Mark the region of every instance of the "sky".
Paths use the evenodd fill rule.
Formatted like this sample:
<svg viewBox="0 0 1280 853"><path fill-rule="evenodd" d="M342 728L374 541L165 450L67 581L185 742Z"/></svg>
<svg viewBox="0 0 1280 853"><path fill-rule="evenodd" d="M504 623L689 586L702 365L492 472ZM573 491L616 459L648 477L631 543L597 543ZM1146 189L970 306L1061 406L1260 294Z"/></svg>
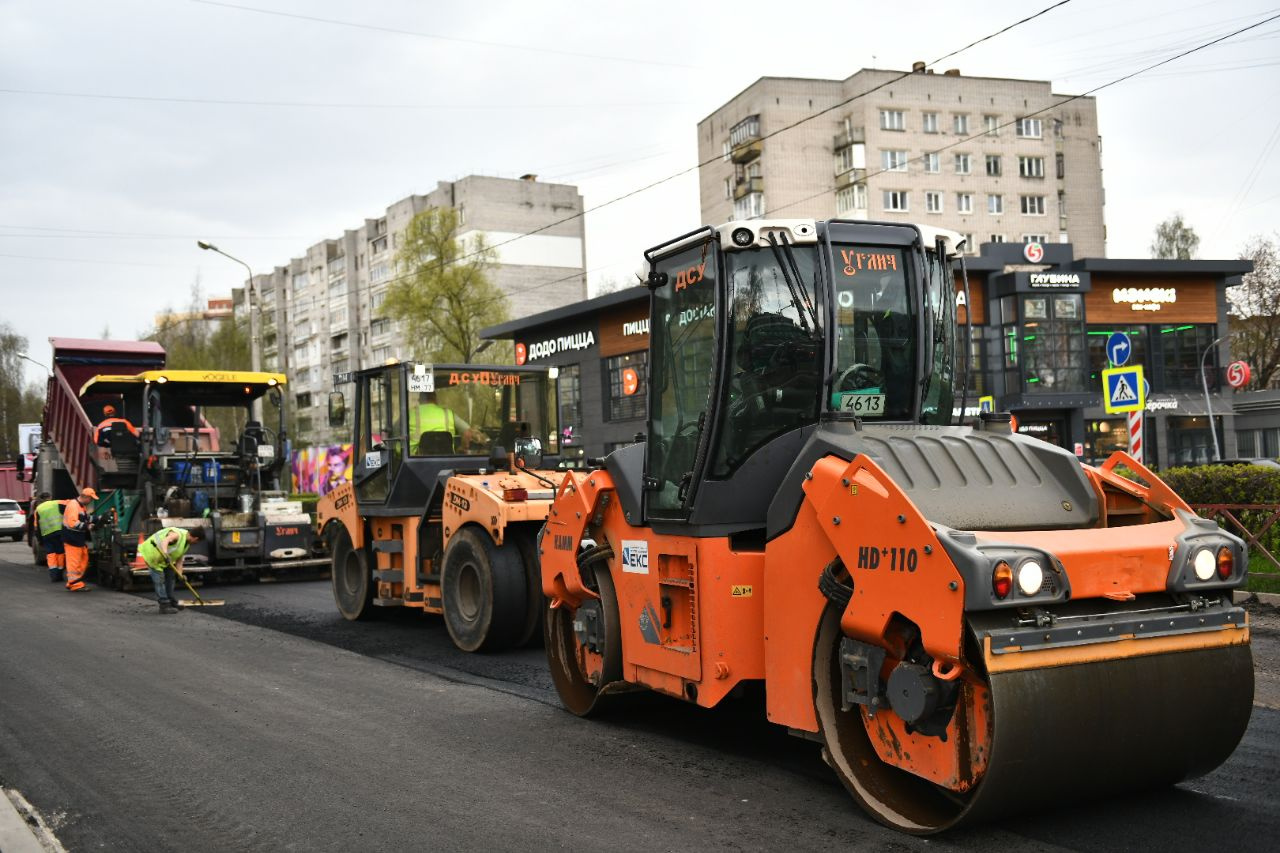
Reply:
<svg viewBox="0 0 1280 853"><path fill-rule="evenodd" d="M812 2L798 6L741 0L732 4L508 1L446 5L412 0L0 0L0 317L28 339L31 358L48 364L50 336L132 338L151 329L155 313L189 304L193 286L207 296L225 295L244 281L243 268L195 245L204 238L263 272L382 211L392 202L470 173L514 177L527 173L578 186L588 210L658 181L663 183L585 216L589 286L631 279L643 248L701 225L695 172L696 123L762 75L842 79L863 67L907 70L915 60L930 62L1056 2ZM1201 236L1200 258L1235 258L1250 235L1280 232L1280 24L1279 20L1097 92L1110 257L1146 257L1156 223L1179 211ZM1237 0L1072 0L939 64L967 75L1050 80L1056 93L1082 94L1182 51L1280 13L1280 3ZM28 380L43 381L44 370L28 364Z"/></svg>

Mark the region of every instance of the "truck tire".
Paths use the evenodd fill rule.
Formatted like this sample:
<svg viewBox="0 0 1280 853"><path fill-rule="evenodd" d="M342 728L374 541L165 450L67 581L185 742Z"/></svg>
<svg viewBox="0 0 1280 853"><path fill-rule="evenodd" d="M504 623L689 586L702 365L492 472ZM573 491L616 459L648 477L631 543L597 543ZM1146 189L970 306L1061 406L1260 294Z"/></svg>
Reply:
<svg viewBox="0 0 1280 853"><path fill-rule="evenodd" d="M548 603L543 593L540 566L538 540L544 527L536 533L518 528L507 536L507 543L515 545L520 552L523 571L525 575L527 599L525 628L516 645L523 647L533 647L541 644L543 637L543 617L548 607Z"/></svg>
<svg viewBox="0 0 1280 853"><path fill-rule="evenodd" d="M468 526L458 532L450 541L444 557L442 577L442 605L445 624L456 646L463 651L502 651L521 641L526 628L527 582L520 550L513 542L498 547L486 534Z"/></svg>
<svg viewBox="0 0 1280 853"><path fill-rule="evenodd" d="M338 525L331 536L330 549L332 563L331 580L335 602L342 615L350 622L372 618L376 611L372 604L374 588L365 550L354 548L350 535L344 526Z"/></svg>

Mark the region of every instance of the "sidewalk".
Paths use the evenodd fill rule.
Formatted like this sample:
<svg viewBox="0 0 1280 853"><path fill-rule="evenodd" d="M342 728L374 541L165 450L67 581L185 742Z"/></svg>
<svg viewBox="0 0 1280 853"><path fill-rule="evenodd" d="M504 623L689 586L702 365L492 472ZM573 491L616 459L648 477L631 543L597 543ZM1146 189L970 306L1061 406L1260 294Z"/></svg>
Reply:
<svg viewBox="0 0 1280 853"><path fill-rule="evenodd" d="M17 792L0 788L0 852L5 853L46 853L63 850L50 831L22 796Z"/></svg>

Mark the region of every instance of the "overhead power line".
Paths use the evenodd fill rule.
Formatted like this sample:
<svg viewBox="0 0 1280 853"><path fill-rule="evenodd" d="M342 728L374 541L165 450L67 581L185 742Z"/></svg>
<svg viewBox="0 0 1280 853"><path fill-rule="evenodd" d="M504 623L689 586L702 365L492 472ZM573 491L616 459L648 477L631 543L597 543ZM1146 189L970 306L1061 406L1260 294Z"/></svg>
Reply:
<svg viewBox="0 0 1280 853"><path fill-rule="evenodd" d="M392 34L409 36L447 42L492 48L562 56L581 59L700 70L700 66L649 59L569 51L511 43L507 43L465 38L354 21L327 18L248 6L211 0L191 0L199 4L259 14Z"/></svg>
<svg viewBox="0 0 1280 853"><path fill-rule="evenodd" d="M993 131L1010 127L1023 119L1039 116L1077 100L1092 96L1098 92L1138 76L1144 73L1205 49L1280 18L1277 14L1169 57L1076 95L1068 96L1057 102L1041 109L1027 113L1016 119L998 125L994 128L967 136L928 152L918 157L910 158L907 162L921 162L930 154L937 154L988 135ZM832 185L819 192L767 211L765 215L772 214L829 194L836 188ZM896 170L882 168L873 172L869 170L863 182Z"/></svg>

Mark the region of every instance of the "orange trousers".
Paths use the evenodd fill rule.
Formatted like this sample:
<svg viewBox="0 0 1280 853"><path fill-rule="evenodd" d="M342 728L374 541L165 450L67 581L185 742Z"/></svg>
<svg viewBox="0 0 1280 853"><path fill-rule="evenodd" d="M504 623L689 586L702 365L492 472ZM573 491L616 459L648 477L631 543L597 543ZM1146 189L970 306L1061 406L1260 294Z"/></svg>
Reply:
<svg viewBox="0 0 1280 853"><path fill-rule="evenodd" d="M46 553L46 563L48 568L53 569L60 569L65 568L65 553Z"/></svg>
<svg viewBox="0 0 1280 853"><path fill-rule="evenodd" d="M64 546L67 576L66 577L66 589L74 591L84 589L83 577L88 567L88 547L65 544Z"/></svg>

